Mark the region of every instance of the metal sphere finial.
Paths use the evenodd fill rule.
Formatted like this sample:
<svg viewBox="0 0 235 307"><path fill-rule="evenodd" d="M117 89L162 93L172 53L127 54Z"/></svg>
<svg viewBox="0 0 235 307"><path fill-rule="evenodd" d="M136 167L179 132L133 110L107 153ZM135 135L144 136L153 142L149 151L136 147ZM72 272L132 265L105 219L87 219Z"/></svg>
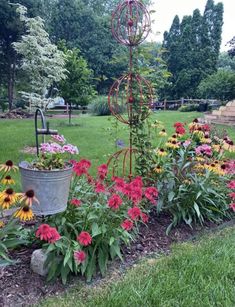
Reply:
<svg viewBox="0 0 235 307"><path fill-rule="evenodd" d="M149 33L151 25L150 16L146 8L142 2L137 0L126 0L119 4L115 10L112 15L112 31L113 35L118 42L124 45L131 46L135 46L141 43L145 40Z"/></svg>

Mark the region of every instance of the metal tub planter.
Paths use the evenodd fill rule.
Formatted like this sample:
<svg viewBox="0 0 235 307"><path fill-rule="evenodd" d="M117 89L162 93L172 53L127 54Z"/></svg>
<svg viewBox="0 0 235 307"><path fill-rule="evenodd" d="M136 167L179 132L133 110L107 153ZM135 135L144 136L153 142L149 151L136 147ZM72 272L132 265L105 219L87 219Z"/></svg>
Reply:
<svg viewBox="0 0 235 307"><path fill-rule="evenodd" d="M24 192L30 190L34 190L36 198L38 199L39 203L33 202L32 209L35 215L41 216L52 215L61 212L65 211L67 207L67 203L69 195L69 191L73 168L72 166L62 170L42 170L30 169L28 162L20 162L19 168L21 176L22 188Z"/></svg>

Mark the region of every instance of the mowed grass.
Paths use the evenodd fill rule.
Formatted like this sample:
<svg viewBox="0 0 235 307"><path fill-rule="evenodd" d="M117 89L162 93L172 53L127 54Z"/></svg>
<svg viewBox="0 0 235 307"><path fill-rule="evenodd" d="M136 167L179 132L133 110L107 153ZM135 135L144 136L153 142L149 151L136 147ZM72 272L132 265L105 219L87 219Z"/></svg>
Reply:
<svg viewBox="0 0 235 307"><path fill-rule="evenodd" d="M174 247L170 256L163 256L159 259L146 259L135 267L127 271L124 277L108 281L105 284L93 286L79 284L75 289L71 290L65 295L47 299L40 305L49 307L58 306L62 307L77 306L86 306L121 307L125 306L134 307L140 306L167 307L207 307L214 306L235 307L235 227L231 227L214 234L205 237L198 242L194 243L187 243L179 244Z"/></svg>
<svg viewBox="0 0 235 307"><path fill-rule="evenodd" d="M115 152L115 146L114 141L107 130L111 125L109 119L111 118L106 116L102 117L82 115L79 117L72 119L73 126L68 126L68 119L57 119L49 118L50 126L51 129L57 129L61 135L62 133L70 143L77 145L80 151L80 157L85 157L91 159L94 164L96 165L107 161L109 155ZM29 156L20 151L26 146L35 146L35 142L34 121L29 119L25 120L0 120L0 161L3 162L7 159L11 159L16 163ZM167 130L170 134L174 131L173 126L174 122L179 121L190 123L195 118L202 115L199 113L194 112L190 113L184 113L171 111L153 113L150 119L154 121L156 119L163 122ZM128 145L128 129L122 129L126 126L123 124L119 124L121 129L116 137L124 140L126 145ZM235 139L235 129L228 127L220 127L220 129L225 128L233 139Z"/></svg>

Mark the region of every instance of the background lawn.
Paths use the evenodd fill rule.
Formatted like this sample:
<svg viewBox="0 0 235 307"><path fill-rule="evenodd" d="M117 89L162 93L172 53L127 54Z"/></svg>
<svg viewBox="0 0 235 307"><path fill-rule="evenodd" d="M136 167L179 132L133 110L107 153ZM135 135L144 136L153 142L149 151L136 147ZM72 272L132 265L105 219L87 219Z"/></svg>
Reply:
<svg viewBox="0 0 235 307"><path fill-rule="evenodd" d="M176 245L173 249L172 253L169 257L164 256L159 259L146 259L139 264L134 268L129 270L123 278L118 281L107 280L106 285L94 286L85 286L81 284L67 294L54 298L49 299L42 303L42 306L61 306L86 306L121 307L125 306L134 307L140 306L153 307L204 307L217 306L235 307L235 301L235 226L224 230L214 235L207 236L195 244L191 243L185 243Z"/></svg>
<svg viewBox="0 0 235 307"><path fill-rule="evenodd" d="M96 166L102 163L106 163L111 154L117 151L114 139L122 139L128 147L128 130L126 125L120 123L119 125L118 134L111 136L110 133L111 121L114 117L108 116L100 117L96 116L82 115L72 119L72 126L68 126L68 119L58 119L48 118L51 129L57 129L59 133L64 135L69 142L78 146L80 153L79 158L87 158L91 160L94 166ZM26 119L24 120L0 120L0 129L1 133L0 140L0 163L4 162L9 159L13 160L17 164L21 161L30 157L31 156L20 151L26 146L35 146L34 119ZM191 122L194 118L202 116L202 113L193 112L185 113L174 111L160 111L152 114L150 118L151 121L157 120L162 121L169 134L173 133L174 130L173 125L176 121L186 122L187 123ZM218 126L220 130L226 129L231 138L235 139L235 129L228 127ZM156 136L156 145L159 139Z"/></svg>
<svg viewBox="0 0 235 307"><path fill-rule="evenodd" d="M68 126L68 119L57 119L49 118L50 128L54 129L58 129L59 133L64 135L69 142L77 145L80 151L80 157L85 157L91 159L94 164L96 165L107 161L109 155L115 152L114 138L112 138L107 130L111 125L110 121L111 117L106 116L102 117L95 116L81 115L80 117L72 119L73 126ZM30 119L26 120L0 120L0 129L1 133L0 142L0 161L4 163L6 159L10 159L17 163L28 156L20 151L26 146L35 146L34 121ZM189 123L195 118L202 115L199 113L194 112L186 113L174 111L161 111L153 114L150 118L153 122L156 119L163 122L167 130L171 133L174 131L173 125L176 121L180 121ZM128 146L128 139L127 126L123 124L119 124L120 130L117 136L118 139L123 139ZM220 126L220 130L224 128L228 131L229 135L235 140L235 129L233 128Z"/></svg>

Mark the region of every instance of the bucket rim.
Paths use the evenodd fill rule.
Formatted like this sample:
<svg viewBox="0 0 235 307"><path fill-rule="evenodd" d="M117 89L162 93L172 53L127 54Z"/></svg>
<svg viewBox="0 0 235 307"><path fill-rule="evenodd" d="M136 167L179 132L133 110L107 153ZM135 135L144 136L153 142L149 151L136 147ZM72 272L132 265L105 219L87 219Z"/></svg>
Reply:
<svg viewBox="0 0 235 307"><path fill-rule="evenodd" d="M29 163L25 161L21 161L18 166L19 166L19 169L22 170L29 172L35 172L46 173L50 173L67 172L73 169L73 165L72 164L66 168L64 169L60 169L44 170L32 169L25 167L21 164L25 163L23 162L27 163Z"/></svg>

